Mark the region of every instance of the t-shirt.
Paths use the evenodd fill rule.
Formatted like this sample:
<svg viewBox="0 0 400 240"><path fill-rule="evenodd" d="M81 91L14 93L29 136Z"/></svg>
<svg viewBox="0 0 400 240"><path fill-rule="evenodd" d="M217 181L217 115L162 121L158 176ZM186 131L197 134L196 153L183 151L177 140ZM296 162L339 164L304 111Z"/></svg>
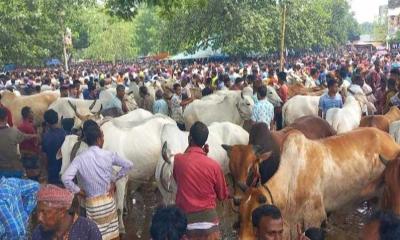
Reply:
<svg viewBox="0 0 400 240"><path fill-rule="evenodd" d="M15 128L4 127L0 129L0 169L5 170L16 170L18 171L23 170L22 164L20 160L20 155L19 157L17 145L27 138L22 132Z"/></svg>
<svg viewBox="0 0 400 240"><path fill-rule="evenodd" d="M37 139L33 138L25 140L24 141L20 143L20 150L23 155L24 151L26 153L35 154L36 156L39 152L37 141ZM18 127L19 130L24 133L29 134L36 134L37 132L34 126L31 122L24 120Z"/></svg>
<svg viewBox="0 0 400 240"><path fill-rule="evenodd" d="M333 97L329 96L329 94L327 93L322 96L321 97L319 101L319 109L322 110L323 114L323 116L325 116L327 111L331 108L341 108L343 107L343 103L341 95L338 93Z"/></svg>
<svg viewBox="0 0 400 240"><path fill-rule="evenodd" d="M169 115L169 110L167 102L163 99L160 99L156 100L153 106L153 112L154 114L159 113L163 114L167 116Z"/></svg>
<svg viewBox="0 0 400 240"><path fill-rule="evenodd" d="M270 124L274 117L274 108L272 104L266 99L262 99L264 100L259 100L254 106L251 119L255 122L263 122L267 124L267 126L270 126Z"/></svg>

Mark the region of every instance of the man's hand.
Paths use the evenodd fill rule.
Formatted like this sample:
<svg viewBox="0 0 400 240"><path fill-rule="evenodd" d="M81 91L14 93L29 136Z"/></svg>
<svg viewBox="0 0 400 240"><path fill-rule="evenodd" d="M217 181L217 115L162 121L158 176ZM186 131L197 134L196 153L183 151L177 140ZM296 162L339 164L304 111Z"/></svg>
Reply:
<svg viewBox="0 0 400 240"><path fill-rule="evenodd" d="M86 194L84 190L81 189L79 193L77 193L79 197L84 198L86 198Z"/></svg>
<svg viewBox="0 0 400 240"><path fill-rule="evenodd" d="M108 192L111 196L115 194L116 190L116 186L114 182L111 182L109 192Z"/></svg>
<svg viewBox="0 0 400 240"><path fill-rule="evenodd" d="M306 235L302 232L301 225L299 224L297 224L297 236L298 234L297 240L310 240L309 238L305 236Z"/></svg>

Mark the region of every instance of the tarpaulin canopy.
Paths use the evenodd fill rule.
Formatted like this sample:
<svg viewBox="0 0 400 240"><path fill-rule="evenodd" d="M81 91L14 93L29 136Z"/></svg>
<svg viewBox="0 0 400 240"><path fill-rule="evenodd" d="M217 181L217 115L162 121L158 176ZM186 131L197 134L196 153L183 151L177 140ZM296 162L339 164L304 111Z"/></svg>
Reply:
<svg viewBox="0 0 400 240"><path fill-rule="evenodd" d="M193 54L184 53L180 53L176 55L169 58L169 60L187 60L194 59L213 58L222 58L229 57L221 52L221 50L213 50L211 49L213 48L209 47L205 49L201 49L197 51Z"/></svg>

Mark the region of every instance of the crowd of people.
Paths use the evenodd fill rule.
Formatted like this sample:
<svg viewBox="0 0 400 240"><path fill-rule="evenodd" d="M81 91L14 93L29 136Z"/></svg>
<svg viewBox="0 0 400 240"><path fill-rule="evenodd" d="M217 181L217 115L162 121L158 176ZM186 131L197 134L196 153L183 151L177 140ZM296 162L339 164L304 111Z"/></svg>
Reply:
<svg viewBox="0 0 400 240"><path fill-rule="evenodd" d="M267 99L267 86L274 86L283 103L289 99L289 85L299 84L308 88L319 87L329 89L319 101L319 114L322 118L330 108L342 108L344 100L339 87L346 81L350 84L357 84L376 99L375 103L378 115L387 112L391 106L400 106L400 56L385 55L379 56L362 53L348 53L338 57L321 54L309 55L289 60L282 71L275 61L261 60L237 61L218 63L188 63L150 62L114 65L89 62L74 66L68 72L61 69L20 69L0 75L0 88L6 91L18 91L23 95L29 95L49 90L58 90L61 97L92 100L99 99L108 87L116 87L116 95L103 106L102 115L120 116L128 112L126 91L132 83L138 84L140 97L137 102L138 107L152 112L170 116L181 130L186 129L183 117L184 108L196 99L205 97L218 90L242 90L248 86L252 87L255 101L250 122L265 122L272 129L282 129L282 108L273 106ZM57 154L67 135L72 134L73 123L67 120L58 125L60 116L52 109L44 113L45 126L43 132L38 132L33 122L32 108L24 107L21 112L23 123L14 126L10 110L3 106L0 100L0 239L23 239L27 234L30 216L35 211L39 223L31 233L32 239L120 239L115 197L115 181L126 176L135 165L114 153L103 149L104 137L100 127L94 120L88 120L83 125L81 138L89 145L89 149L75 157L65 172L60 176L61 162ZM207 156L206 142L209 135L207 125L197 121L189 130L189 146L185 152L175 156L173 176L177 184L176 206L161 207L154 214L150 232L153 240L202 239L221 239L218 214L216 210L217 202L231 198L221 168L215 161ZM252 213L252 222L257 239L283 239L283 218L279 209L273 205L262 205ZM374 219L385 223L377 233L383 239L396 239L382 236L400 236L400 224L398 219L382 214ZM324 240L324 233L321 229L311 228L304 231L299 226L298 239ZM160 89L155 92L155 99L150 98L148 83L153 84L158 81L163 82L171 81L170 94ZM79 214L70 210L75 196L83 201L85 209ZM121 169L115 176L113 166L117 166ZM74 182L76 177L80 185Z"/></svg>

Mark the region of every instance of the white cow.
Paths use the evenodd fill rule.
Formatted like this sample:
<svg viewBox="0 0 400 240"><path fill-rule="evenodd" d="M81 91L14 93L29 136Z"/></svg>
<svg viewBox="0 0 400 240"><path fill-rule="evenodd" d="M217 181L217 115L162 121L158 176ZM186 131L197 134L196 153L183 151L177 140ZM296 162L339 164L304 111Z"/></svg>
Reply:
<svg viewBox="0 0 400 240"><path fill-rule="evenodd" d="M395 121L390 124L389 127L389 132L391 136L395 139L396 143L400 144L400 119L399 121Z"/></svg>
<svg viewBox="0 0 400 240"><path fill-rule="evenodd" d="M158 161L155 176L158 187L162 195L165 204L172 204L175 202L176 188L176 184L172 176L173 172L174 155L178 153L183 153L188 145L188 132L183 132L174 124L172 125L165 125L161 135L161 141L163 144L163 156ZM237 125L227 122L223 122L221 123L214 123L208 127L209 131L209 136L207 142L209 146L209 151L208 156L215 160L219 163L225 174L229 172L229 159L225 150L220 146L223 144L247 144L249 139L249 134L244 129Z"/></svg>
<svg viewBox="0 0 400 240"><path fill-rule="evenodd" d="M67 118L72 118L75 120L74 127L76 128L81 126L81 120L86 119L97 114L99 114L102 108L102 103L98 100L88 100L69 98L60 98L52 103L49 107L49 109L52 109L58 113L59 120Z"/></svg>
<svg viewBox="0 0 400 240"><path fill-rule="evenodd" d="M320 96L312 96L296 95L288 100L284 105L282 109L283 122L285 126L287 126L291 124L297 119L301 117L310 115L317 116L318 116L318 107Z"/></svg>
<svg viewBox="0 0 400 240"><path fill-rule="evenodd" d="M342 108L332 108L327 111L326 115L326 119L329 124L336 130L338 134L347 132L353 130L359 126L363 111L363 109L367 110L367 105L368 101L365 95L357 94L353 96L351 95L346 97L346 100Z"/></svg>
<svg viewBox="0 0 400 240"><path fill-rule="evenodd" d="M130 180L142 182L151 180L154 176L156 166L157 162L161 155L161 147L160 136L162 127L166 124L176 124L173 120L168 117L161 115L152 115L151 113L141 109L138 109L128 114L104 123L101 127L104 134L104 143L103 148L117 153L123 158L132 162L134 166L128 176ZM61 149L63 160L61 175L70 163L71 152L74 145L78 140L76 136L68 136ZM122 220L122 216L124 205L124 200L126 189L126 179L117 185L117 209L119 210L120 230L123 234L125 230ZM84 147L82 143L80 147Z"/></svg>
<svg viewBox="0 0 400 240"><path fill-rule="evenodd" d="M218 93L203 99L196 100L187 106L183 114L185 122L186 129L190 129L191 126L197 121L201 121L207 125L209 125L214 122L222 122L226 121L234 123L239 125L243 125L244 121L251 118L252 111L254 104L254 102L251 96L245 95L238 91L223 91L225 92Z"/></svg>

